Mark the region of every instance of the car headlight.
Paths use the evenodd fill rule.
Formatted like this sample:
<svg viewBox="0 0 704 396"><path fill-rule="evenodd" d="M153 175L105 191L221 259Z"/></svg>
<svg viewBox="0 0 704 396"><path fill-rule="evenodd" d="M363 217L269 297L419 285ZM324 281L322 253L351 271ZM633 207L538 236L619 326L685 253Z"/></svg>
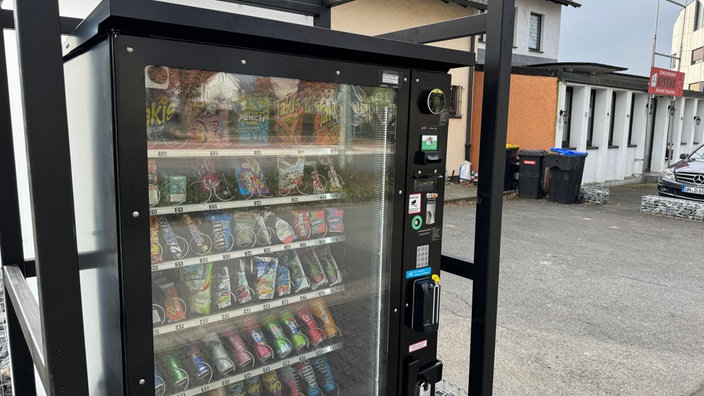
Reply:
<svg viewBox="0 0 704 396"><path fill-rule="evenodd" d="M660 179L667 180L675 180L675 176L672 170L665 168L660 174Z"/></svg>

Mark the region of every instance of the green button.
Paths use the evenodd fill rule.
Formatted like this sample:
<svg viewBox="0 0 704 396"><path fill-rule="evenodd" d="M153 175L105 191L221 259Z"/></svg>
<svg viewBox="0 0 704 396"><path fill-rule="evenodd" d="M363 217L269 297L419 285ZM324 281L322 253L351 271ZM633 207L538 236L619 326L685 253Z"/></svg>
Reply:
<svg viewBox="0 0 704 396"><path fill-rule="evenodd" d="M418 230L422 227L423 223L422 217L419 215L417 215L412 218L411 226L412 225L413 230Z"/></svg>

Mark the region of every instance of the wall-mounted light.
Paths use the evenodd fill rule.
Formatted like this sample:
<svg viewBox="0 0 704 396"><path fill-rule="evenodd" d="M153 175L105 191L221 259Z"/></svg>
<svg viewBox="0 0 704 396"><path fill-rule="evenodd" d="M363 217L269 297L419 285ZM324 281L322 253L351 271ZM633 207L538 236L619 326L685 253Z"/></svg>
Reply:
<svg viewBox="0 0 704 396"><path fill-rule="evenodd" d="M565 110L561 110L559 111L559 115L562 119L562 121L565 125L566 124L569 122L569 112L568 114Z"/></svg>
<svg viewBox="0 0 704 396"><path fill-rule="evenodd" d="M675 112L676 109L674 105L668 105L668 108L670 116L674 116Z"/></svg>
<svg viewBox="0 0 704 396"><path fill-rule="evenodd" d="M694 116L693 121L694 119L695 125L699 126L701 123L701 118L698 116Z"/></svg>

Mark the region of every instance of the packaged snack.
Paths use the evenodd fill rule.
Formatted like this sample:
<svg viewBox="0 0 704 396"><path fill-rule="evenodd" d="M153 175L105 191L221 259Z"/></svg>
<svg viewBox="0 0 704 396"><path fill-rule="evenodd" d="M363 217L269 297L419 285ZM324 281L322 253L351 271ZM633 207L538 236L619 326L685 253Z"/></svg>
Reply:
<svg viewBox="0 0 704 396"><path fill-rule="evenodd" d="M289 269L289 273L292 285L292 291L295 293L305 290L310 289L310 281L306 276L301 263L295 251L291 252L282 252L279 256L279 264L284 265Z"/></svg>
<svg viewBox="0 0 704 396"><path fill-rule="evenodd" d="M342 191L343 185L343 181L341 176L337 173L336 168L333 162L330 158L325 156L321 156L318 161L320 165L320 172L326 177L327 181L327 187L328 191L333 192L337 192Z"/></svg>
<svg viewBox="0 0 704 396"><path fill-rule="evenodd" d="M244 259L238 259L235 263L234 267L235 281L235 294L237 301L241 304L245 304L253 300L252 289L249 284L246 271L247 266Z"/></svg>
<svg viewBox="0 0 704 396"><path fill-rule="evenodd" d="M216 268L213 275L214 281L213 300L218 309L226 308L232 305L232 298L229 268L225 265L217 267Z"/></svg>
<svg viewBox="0 0 704 396"><path fill-rule="evenodd" d="M342 209L332 208L326 208L326 214L328 226L328 231L332 233L340 233L344 232L344 212Z"/></svg>
<svg viewBox="0 0 704 396"><path fill-rule="evenodd" d="M290 144L301 137L303 126L303 113L304 109L301 105L301 100L295 91L286 96L278 98L274 101L275 111L275 124L274 128L276 136L276 141L282 144Z"/></svg>
<svg viewBox="0 0 704 396"><path fill-rule="evenodd" d="M180 175L167 175L165 178L165 185L166 199L169 204L179 204L183 203L186 199L187 184L187 180L186 176Z"/></svg>
<svg viewBox="0 0 704 396"><path fill-rule="evenodd" d="M149 201L149 206L153 206L158 204L160 199L160 194L158 188L158 179L157 166L156 161L152 159L153 160L148 160L148 185L149 193L148 197Z"/></svg>
<svg viewBox="0 0 704 396"><path fill-rule="evenodd" d="M255 290L259 300L270 299L274 298L275 285L278 260L273 257L252 257L252 272L256 275Z"/></svg>
<svg viewBox="0 0 704 396"><path fill-rule="evenodd" d="M248 95L235 103L236 118L235 122L238 142L247 145L264 145L269 143L269 126L270 100L268 96L252 95Z"/></svg>
<svg viewBox="0 0 704 396"><path fill-rule="evenodd" d="M159 241L159 237L158 233L159 227L159 221L157 217L153 216L150 219L150 248L151 262L152 264L157 263L163 261L163 256L162 247Z"/></svg>
<svg viewBox="0 0 704 396"><path fill-rule="evenodd" d="M288 295L291 293L291 285L290 272L287 266L280 263L277 265L276 276L275 290L277 298Z"/></svg>
<svg viewBox="0 0 704 396"><path fill-rule="evenodd" d="M269 194L269 188L259 163L255 158L239 158L235 160L235 176L242 196L249 198L255 195L265 195Z"/></svg>
<svg viewBox="0 0 704 396"><path fill-rule="evenodd" d="M247 212L238 212L234 214L235 230L235 236L234 234L235 244L239 247L253 247L257 241L256 232L257 222L255 213Z"/></svg>
<svg viewBox="0 0 704 396"><path fill-rule="evenodd" d="M178 242L184 238L176 236L166 216L161 215L158 216L159 228L161 229L162 235L166 243L168 254L170 259L177 260L185 257L188 252L188 244Z"/></svg>
<svg viewBox="0 0 704 396"><path fill-rule="evenodd" d="M221 252L230 251L234 244L234 238L232 232L232 216L225 213L208 214L208 216L212 229L212 235L213 247L216 251Z"/></svg>
<svg viewBox="0 0 704 396"><path fill-rule="evenodd" d="M328 230L328 225L325 218L325 210L315 210L310 212L309 212L311 235L312 237L317 238L323 237L327 234Z"/></svg>
<svg viewBox="0 0 704 396"><path fill-rule="evenodd" d="M179 130L178 125L180 123L179 110L180 103L178 94L171 90L163 89L146 89L146 119L147 139L149 143L153 144L162 141L174 140L171 143L182 141L184 145L188 136L184 133L172 133ZM165 78L168 79L168 73Z"/></svg>
<svg viewBox="0 0 704 396"><path fill-rule="evenodd" d="M326 276L327 276L329 286L333 286L342 283L342 277L337 264L335 260L330 251L329 245L319 247L315 248L315 252Z"/></svg>
<svg viewBox="0 0 704 396"><path fill-rule="evenodd" d="M310 216L309 212L305 211L291 211L292 219L291 223L294 233L294 240L306 240L311 238L311 223Z"/></svg>
<svg viewBox="0 0 704 396"><path fill-rule="evenodd" d="M211 103L200 101L191 101L189 104L188 122L189 128L189 136L192 142L220 145L230 143L229 132L227 127L229 123L227 109L219 108L215 103Z"/></svg>
<svg viewBox="0 0 704 396"><path fill-rule="evenodd" d="M270 215L255 214L255 218L256 240L259 245L270 245L272 242L272 236L271 234L276 231L269 231L274 229L269 227L266 223L265 216L270 217Z"/></svg>
<svg viewBox="0 0 704 396"><path fill-rule="evenodd" d="M273 229L277 239L282 243L286 244L290 243L294 241L294 230L289 223L282 219L276 216L272 213L266 213L266 218L265 222L267 227Z"/></svg>
<svg viewBox="0 0 704 396"><path fill-rule="evenodd" d="M327 184L319 173L314 163L311 167L309 176L310 180L310 186L309 190L314 194L321 194L326 192Z"/></svg>
<svg viewBox="0 0 704 396"><path fill-rule="evenodd" d="M189 191L189 198L198 202L206 202L211 199L216 191L220 189L221 184L214 165L211 160L198 160L193 164L194 174L197 182L191 184Z"/></svg>
<svg viewBox="0 0 704 396"><path fill-rule="evenodd" d="M277 157L278 181L278 190L279 194L284 195L301 191L304 173L305 158L302 156L288 156L284 157Z"/></svg>
<svg viewBox="0 0 704 396"><path fill-rule="evenodd" d="M297 251L299 259L302 264L311 283L311 289L314 290L327 283L327 278L315 253L312 248L305 248Z"/></svg>
<svg viewBox="0 0 704 396"><path fill-rule="evenodd" d="M181 278L184 284L188 289L189 293L189 297L188 304L190 308L190 312L208 316L211 312L211 297L210 290L212 274L212 263L205 263L181 268L180 272Z"/></svg>
<svg viewBox="0 0 704 396"><path fill-rule="evenodd" d="M166 318L171 322L178 321L186 317L186 311L183 300L179 296L179 294L173 282L167 282L158 286L164 291L164 309L166 314Z"/></svg>
<svg viewBox="0 0 704 396"><path fill-rule="evenodd" d="M212 247L212 243L211 238L201 232L191 216L188 214L183 214L182 219L187 228L191 238L190 246L192 251L199 255L204 255L210 253Z"/></svg>

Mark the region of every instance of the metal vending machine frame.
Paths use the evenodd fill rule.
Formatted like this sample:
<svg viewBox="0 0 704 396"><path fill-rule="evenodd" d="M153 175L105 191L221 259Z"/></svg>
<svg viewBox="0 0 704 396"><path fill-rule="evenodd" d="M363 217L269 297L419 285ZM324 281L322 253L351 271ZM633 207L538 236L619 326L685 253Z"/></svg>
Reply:
<svg viewBox="0 0 704 396"><path fill-rule="evenodd" d="M426 394L441 377L441 363L435 359L438 284L433 277L443 269L475 280L473 318L480 318L482 323L473 324L470 381L470 394L490 394L493 366L502 178L506 119L510 51L513 11L513 1L489 4L489 13L450 24L416 29L413 33L424 37L410 37L408 32L398 32L409 41L426 42L487 32L487 60L480 168L487 182L480 182L477 227L476 266L440 255L441 218L447 119L430 104L436 90L449 92L448 68L473 65L473 58L461 52L334 32L158 3L139 4L139 16L132 0L102 2L66 43L65 53L70 59L98 42L98 38L128 31L138 35L165 34L184 39L224 45L247 42L257 36L259 49L314 57L323 51L329 57L343 61L366 61L376 65L441 71L437 72L413 71L409 77L422 83L413 85L408 101L419 110L408 118L408 146L404 181L399 185L394 222L405 230L400 272L394 271L391 295L399 297L389 304L389 314L399 330L397 342L392 342L390 364L389 389L396 389L396 394ZM11 196L3 199L2 245L10 337L17 391L33 393L34 386L28 373L36 365L45 388L51 393L87 394L95 378L86 368L83 330L89 339L94 329L83 325L78 281L88 275L111 287L98 291L98 307L117 296L123 309L132 309L140 296L117 285L120 279L136 275L104 267L105 254L98 249L79 258L72 228L74 214L69 210L58 216L55 205L41 205L40 199L34 199L36 262L41 308L33 303L24 278L33 275L34 261L25 263L18 240L19 217ZM56 7L44 7L41 13L32 10L32 1L23 1L15 13L21 59L48 59L42 66L45 78L33 81L22 73L28 142L33 197L52 196L72 202L67 135L59 132L50 137L42 129L64 130L63 100L52 101L60 106L47 117L37 111L39 92L49 84L53 93L64 91L60 57L50 45L29 50L30 31L57 34L42 24L59 18ZM115 386L129 394L150 394L152 363L128 362L122 358L97 368L102 386ZM141 327L131 323L134 318L147 316L144 311L130 316L120 312L117 318L106 312L96 334L109 335L116 325L121 340L102 349L100 353L137 356L147 350ZM329 25L329 7L342 2L315 5L311 2L296 11L314 15L318 24ZM139 211L119 211L120 225L139 219ZM14 155L4 155L9 180L14 180ZM122 206L135 191L128 188L119 191ZM61 316L50 304L61 294ZM34 70L29 61L20 62L24 71ZM116 98L102 97L97 102L107 104ZM64 26L75 25L77 21L63 18ZM123 340L141 340L128 346ZM5 107L5 120L9 120L9 110Z"/></svg>

